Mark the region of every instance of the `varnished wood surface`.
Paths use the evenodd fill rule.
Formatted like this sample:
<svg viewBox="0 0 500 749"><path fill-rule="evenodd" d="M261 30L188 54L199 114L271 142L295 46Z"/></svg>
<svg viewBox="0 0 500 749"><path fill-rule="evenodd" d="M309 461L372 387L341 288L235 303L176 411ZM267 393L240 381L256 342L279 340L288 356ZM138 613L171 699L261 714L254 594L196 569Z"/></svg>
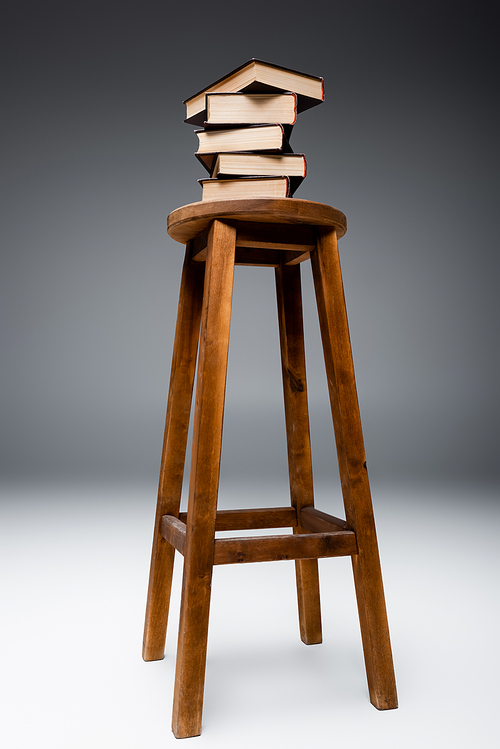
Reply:
<svg viewBox="0 0 500 749"><path fill-rule="evenodd" d="M305 261L316 246L316 234L315 227L311 225L261 223L257 222L233 221L237 231L235 264L240 265L256 265L277 267L283 262L288 265L296 264ZM208 231L208 226L190 242L191 257L198 262L205 262L207 253Z"/></svg>
<svg viewBox="0 0 500 749"><path fill-rule="evenodd" d="M237 247L236 251L235 260L235 265L246 266L275 267L279 267L284 257L286 258L286 262L291 265L299 263L309 258L309 252L282 250L276 250L268 248L243 248Z"/></svg>
<svg viewBox="0 0 500 749"><path fill-rule="evenodd" d="M143 641L143 657L146 661L163 659L174 561L174 549L160 534L161 517L166 514L178 515L180 505L187 440L200 326L205 266L191 261L189 248L187 248L182 274L167 407L154 532Z"/></svg>
<svg viewBox="0 0 500 749"><path fill-rule="evenodd" d="M201 201L178 208L169 215L167 221L167 231L174 240L184 244L198 235L215 219L282 224L291 224L335 227L340 238L347 231L347 221L345 215L337 209L321 203L293 198L282 198L280 199L262 199Z"/></svg>
<svg viewBox="0 0 500 749"><path fill-rule="evenodd" d="M318 558L349 556L357 553L355 534L349 531L338 531L334 533L302 534L253 537L224 538L215 540L214 561L216 565L225 564L248 563L288 560L305 560L317 562Z"/></svg>
<svg viewBox="0 0 500 749"><path fill-rule="evenodd" d="M182 521L174 516L170 515L163 515L160 525L160 532L163 538L181 554L185 556L186 542L186 524Z"/></svg>
<svg viewBox="0 0 500 749"><path fill-rule="evenodd" d="M291 503L299 520L302 507L313 504L313 481L306 376L300 266L286 266L283 261L275 272L284 400ZM308 645L319 644L322 639L318 559L302 557L295 562L300 634L303 642ZM298 524L293 530L294 534L304 534L304 529Z"/></svg>
<svg viewBox="0 0 500 749"><path fill-rule="evenodd" d="M295 559L301 639L308 644L322 641L317 558L350 555L352 560L370 698L379 710L398 706L379 558L362 437L336 236L346 232L345 216L331 206L293 199L200 202L178 209L169 216L169 233L176 240L188 243L183 278L166 425L146 621L144 654L150 659L163 656L174 549L185 556L174 696L172 727L177 738L199 735L201 727L211 585L213 565ZM292 507L286 508L217 511L217 502L234 261L275 266ZM307 402L299 263L311 256L346 516L345 522L314 508ZM201 333L188 512L178 514L201 307ZM215 531L292 527L293 534L215 539ZM243 246L238 247L238 231ZM205 281L201 306L203 274Z"/></svg>
<svg viewBox="0 0 500 749"><path fill-rule="evenodd" d="M297 251L310 251L314 249L316 244L315 230L313 225L297 224L287 224L248 222L237 221L237 236L236 243L237 247L266 248Z"/></svg>
<svg viewBox="0 0 500 749"><path fill-rule="evenodd" d="M317 524L322 528L317 532L293 535L256 536L215 539L214 554L214 564L221 564L287 560L312 560L323 557L357 554L357 546L354 533L320 517ZM223 513L215 527L219 531L242 530L284 527L295 527L293 523L295 515L294 508L275 508L270 511L262 510L218 511ZM161 518L160 531L164 539L184 556L186 549L186 526L187 514L182 512L178 518L168 514ZM308 514L313 520L309 523L306 516L306 525L314 525L314 517L306 511L315 508L305 508L306 512L302 511L302 518Z"/></svg>
<svg viewBox="0 0 500 749"><path fill-rule="evenodd" d="M336 442L340 475L348 529L355 530L359 553L352 558L353 569L370 698L373 705L379 709L391 709L397 707L397 695L381 571L359 410L339 254L335 229L319 228L316 252L311 253L311 259Z"/></svg>
<svg viewBox="0 0 500 749"><path fill-rule="evenodd" d="M312 532L327 532L337 530L343 530L347 529L347 523L343 520L323 512L311 506L306 506L301 509L300 514L300 523L302 527Z"/></svg>
<svg viewBox="0 0 500 749"><path fill-rule="evenodd" d="M213 565L288 560L315 561L322 557L345 556L357 553L357 546L354 532L334 527L330 522L328 532L323 532L291 535L256 536L215 539ZM160 531L164 539L184 556L186 548L186 525L182 518L184 514L179 518L169 515L163 516L160 526ZM222 527L218 530L238 530L239 523L234 511L229 511L225 519L230 522L221 522ZM254 518L255 522L254 528L279 527L269 525L261 514L255 514ZM274 513L277 520L285 521L285 517L281 511L278 515Z"/></svg>
<svg viewBox="0 0 500 749"><path fill-rule="evenodd" d="M294 507L287 507L283 508L260 508L229 510L218 510L216 518L216 531L244 530L289 527L293 527L297 525L297 515ZM186 522L187 518L187 513L180 513L179 520Z"/></svg>
<svg viewBox="0 0 500 749"><path fill-rule="evenodd" d="M201 728L210 602L222 435L234 268L235 238L237 232L234 228L216 220L212 224L209 235L200 337L200 346L193 431L193 442L186 528L186 549L185 553L173 706L172 729L177 739L199 735Z"/></svg>

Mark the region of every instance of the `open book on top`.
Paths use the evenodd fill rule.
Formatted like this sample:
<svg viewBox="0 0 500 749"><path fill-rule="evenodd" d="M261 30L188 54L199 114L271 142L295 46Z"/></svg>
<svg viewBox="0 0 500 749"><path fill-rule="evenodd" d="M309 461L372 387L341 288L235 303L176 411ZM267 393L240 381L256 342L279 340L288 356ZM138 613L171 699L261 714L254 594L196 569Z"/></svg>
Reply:
<svg viewBox="0 0 500 749"><path fill-rule="evenodd" d="M306 74L254 58L203 89L185 101L186 109L186 122L197 125L202 125L206 120L206 94L211 92L218 93L235 93L243 91L249 93L291 92L297 94L297 111L301 112L322 102L324 98L323 78Z"/></svg>

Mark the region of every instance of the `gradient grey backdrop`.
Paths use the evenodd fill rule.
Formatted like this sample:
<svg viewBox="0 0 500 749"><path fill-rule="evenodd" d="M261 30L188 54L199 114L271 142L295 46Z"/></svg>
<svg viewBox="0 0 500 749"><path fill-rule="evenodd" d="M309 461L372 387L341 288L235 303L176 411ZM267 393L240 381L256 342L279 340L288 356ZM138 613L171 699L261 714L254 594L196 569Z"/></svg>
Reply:
<svg viewBox="0 0 500 749"><path fill-rule="evenodd" d="M317 2L281 4L256 0L246 6L232 2L58 2L6 2L2 26L2 237L2 472L9 477L157 477L183 248L165 235L165 218L173 208L199 200L202 169L193 155L198 141L184 119L182 100L253 56L325 77L325 103L300 116L291 141L295 150L307 154L309 172L296 197L330 203L347 213L348 229L341 251L368 462L373 476L493 478L498 472L498 128L497 49L494 2ZM273 274L264 269L237 269L222 476L286 476L286 464ZM331 472L334 449L309 272L303 265L307 322L307 352L315 469L320 477Z"/></svg>
<svg viewBox="0 0 500 749"><path fill-rule="evenodd" d="M4 1L0 20L1 90L1 371L0 593L1 731L8 749L144 749L178 745L169 730L181 567L177 563L165 661L143 664L140 653L152 528L183 248L166 236L166 214L201 197L195 135L184 119L182 100L253 56L325 77L326 102L300 116L291 144L308 158L309 174L296 196L332 204L347 213L349 230L340 245L369 469L372 483L401 708L379 714L368 702L349 559L320 560L325 644L305 649L298 637L293 564L224 566L215 571L202 747L240 749L350 745L354 749L409 749L496 746L498 700L499 424L498 68L496 4L484 2L248 2L43 2ZM222 468L221 506L274 506L287 503L286 455L273 271L237 267ZM341 514L335 450L308 263L303 267L309 390L317 502L321 510Z"/></svg>

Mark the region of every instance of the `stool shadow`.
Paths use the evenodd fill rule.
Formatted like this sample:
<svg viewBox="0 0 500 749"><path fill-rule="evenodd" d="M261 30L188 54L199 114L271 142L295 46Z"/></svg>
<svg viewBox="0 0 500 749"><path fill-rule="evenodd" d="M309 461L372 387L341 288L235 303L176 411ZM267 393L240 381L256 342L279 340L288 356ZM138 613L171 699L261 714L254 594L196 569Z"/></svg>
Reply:
<svg viewBox="0 0 500 749"><path fill-rule="evenodd" d="M315 715L340 713L349 704L365 703L367 692L363 663L359 656L359 643L349 643L344 647L329 645L306 646L299 642L295 645L278 645L272 649L260 646L241 652L237 646L208 656L205 699L204 722L219 721L238 721L241 725L259 715L259 721L288 721L296 716L297 705L290 695L300 695L300 708L313 719Z"/></svg>

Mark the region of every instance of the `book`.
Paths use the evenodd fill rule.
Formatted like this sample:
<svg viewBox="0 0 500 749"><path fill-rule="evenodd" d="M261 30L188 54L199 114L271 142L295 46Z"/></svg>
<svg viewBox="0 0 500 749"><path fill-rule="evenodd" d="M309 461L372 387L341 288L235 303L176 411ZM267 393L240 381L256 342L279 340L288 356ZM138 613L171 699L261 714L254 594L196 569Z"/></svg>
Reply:
<svg viewBox="0 0 500 749"><path fill-rule="evenodd" d="M301 153L248 153L244 151L240 153L222 153L218 154L210 177L221 177L254 175L260 177L305 177L307 168L305 156Z"/></svg>
<svg viewBox="0 0 500 749"><path fill-rule="evenodd" d="M216 130L201 130L195 131L199 139L199 148L195 155L203 164L207 170L211 172L218 154L222 152L255 151L271 151L287 153L291 151L285 127L280 124L266 125Z"/></svg>
<svg viewBox="0 0 500 749"><path fill-rule="evenodd" d="M271 177L289 177L290 188L289 193L293 194L306 176L306 161L303 154L260 154L243 152L241 153L224 153L217 156L210 176L213 178L226 179L233 177Z"/></svg>
<svg viewBox="0 0 500 749"><path fill-rule="evenodd" d="M253 58L184 101L186 108L186 118L185 122L201 126L207 118L206 113L206 93L233 93L242 92L251 93L292 92L297 95L297 109L299 113L322 102L324 97L323 79L258 59Z"/></svg>
<svg viewBox="0 0 500 749"><path fill-rule="evenodd" d="M307 165L303 154L262 154L242 152L219 153L216 159L210 177L251 176L292 176L305 177Z"/></svg>
<svg viewBox="0 0 500 749"><path fill-rule="evenodd" d="M242 125L248 124L283 123L293 125L297 118L297 96L292 93L279 94L209 93L206 96L206 120L204 124L207 127L230 124Z"/></svg>
<svg viewBox="0 0 500 749"><path fill-rule="evenodd" d="M211 200L244 199L263 198L283 198L291 196L291 191L290 180L286 177L248 177L250 178L227 179L201 179L199 181L202 186L202 201Z"/></svg>

